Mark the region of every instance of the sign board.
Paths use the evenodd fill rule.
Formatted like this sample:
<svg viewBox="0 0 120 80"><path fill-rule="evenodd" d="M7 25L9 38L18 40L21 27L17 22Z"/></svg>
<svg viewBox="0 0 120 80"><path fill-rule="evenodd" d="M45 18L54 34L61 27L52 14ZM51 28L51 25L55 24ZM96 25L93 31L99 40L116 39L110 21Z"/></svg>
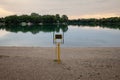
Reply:
<svg viewBox="0 0 120 80"><path fill-rule="evenodd" d="M60 34L56 34L55 37L55 39L62 39L62 35Z"/></svg>

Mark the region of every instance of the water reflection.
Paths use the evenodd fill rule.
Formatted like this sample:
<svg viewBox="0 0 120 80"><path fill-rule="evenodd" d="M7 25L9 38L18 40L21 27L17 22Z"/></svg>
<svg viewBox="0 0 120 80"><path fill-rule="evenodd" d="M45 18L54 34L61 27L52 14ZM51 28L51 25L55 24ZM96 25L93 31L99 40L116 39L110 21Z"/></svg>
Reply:
<svg viewBox="0 0 120 80"><path fill-rule="evenodd" d="M2 37L8 34L10 32L8 32L4 30L0 30L0 37Z"/></svg>
<svg viewBox="0 0 120 80"><path fill-rule="evenodd" d="M82 25L82 27L86 26L93 27L98 27L99 25L99 28L104 28L115 29L119 29L120 31L120 24L90 24L84 23L86 24L69 24L71 25L81 27Z"/></svg>
<svg viewBox="0 0 120 80"><path fill-rule="evenodd" d="M41 25L43 26L38 25L26 26L14 25L10 25L8 26L0 26L1 31L2 30L5 30L11 32L17 33L18 32L24 32L22 33L31 32L32 34L36 34L42 31L43 32L60 32L58 31L62 30L62 32L66 32L68 30L68 26L66 25L58 25L60 26L56 25Z"/></svg>
<svg viewBox="0 0 120 80"><path fill-rule="evenodd" d="M37 26L39 25L33 26L22 26L14 25L11 25L7 26L0 26L0 46L34 46L49 47L54 46L53 42L54 38L54 33L58 34L58 33L62 34L64 38L63 38L65 42L63 45L60 46L65 47L120 47L120 33L119 26L114 26L111 30L111 26L99 27L101 26L90 26L92 25L87 26L87 25L82 26L75 25L77 26L63 25L47 25Z"/></svg>
<svg viewBox="0 0 120 80"><path fill-rule="evenodd" d="M40 32L60 32L61 29L63 33L64 32L67 32L68 30L68 25L35 25L27 26L13 25L8 25L6 26L0 26L0 30L4 30L10 32L18 33L19 32L24 32L22 33L31 32L32 34L36 34ZM106 24L102 25L88 24L70 24L74 26L73 27L77 26L78 27L82 27L86 28L87 25L89 27L87 28L93 27L97 29L104 28L115 29L119 29L120 31L120 25L116 24L111 24L107 25L109 24L105 25Z"/></svg>

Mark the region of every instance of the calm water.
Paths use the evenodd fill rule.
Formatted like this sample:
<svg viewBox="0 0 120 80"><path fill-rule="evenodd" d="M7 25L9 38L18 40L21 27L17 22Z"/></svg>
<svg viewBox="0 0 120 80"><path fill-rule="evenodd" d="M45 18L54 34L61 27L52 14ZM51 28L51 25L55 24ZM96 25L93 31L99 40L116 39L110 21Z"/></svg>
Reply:
<svg viewBox="0 0 120 80"><path fill-rule="evenodd" d="M30 26L30 27L27 26L21 29L21 27L14 27L11 29L10 27L6 28L2 27L1 29L0 27L0 46L28 46L45 47L50 47L56 45L54 44L53 43L53 35L57 33L58 32L62 34L64 34L64 44L61 45L64 47L120 47L120 30L116 28L117 29L108 28L97 26L92 27L88 26L61 26L63 27L57 26L57 28L50 27L44 28L46 27L34 27L34 28Z"/></svg>

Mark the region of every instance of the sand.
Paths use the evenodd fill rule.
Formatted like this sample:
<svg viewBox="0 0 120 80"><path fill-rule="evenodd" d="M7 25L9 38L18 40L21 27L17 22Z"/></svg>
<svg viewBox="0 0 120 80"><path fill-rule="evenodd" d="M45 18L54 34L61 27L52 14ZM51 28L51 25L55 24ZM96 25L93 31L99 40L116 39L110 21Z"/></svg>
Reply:
<svg viewBox="0 0 120 80"><path fill-rule="evenodd" d="M0 47L0 80L120 80L120 48L118 47L114 47L108 48L110 47L102 48L101 47L95 48L61 48L61 63L57 64L59 63L55 62L56 57L55 48L34 47L33 47Z"/></svg>

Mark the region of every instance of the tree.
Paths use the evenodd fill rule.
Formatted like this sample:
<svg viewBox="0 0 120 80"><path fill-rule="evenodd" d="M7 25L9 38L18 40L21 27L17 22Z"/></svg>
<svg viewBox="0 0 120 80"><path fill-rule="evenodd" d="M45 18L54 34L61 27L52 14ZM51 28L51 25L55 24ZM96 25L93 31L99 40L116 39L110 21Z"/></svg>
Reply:
<svg viewBox="0 0 120 80"><path fill-rule="evenodd" d="M68 17L66 15L62 15L61 20L62 24L63 22L67 23L68 21Z"/></svg>
<svg viewBox="0 0 120 80"><path fill-rule="evenodd" d="M13 15L5 17L5 23L8 24L16 24L20 23L19 19L17 15Z"/></svg>
<svg viewBox="0 0 120 80"><path fill-rule="evenodd" d="M0 18L0 22L3 23L4 22L4 18Z"/></svg>
<svg viewBox="0 0 120 80"><path fill-rule="evenodd" d="M57 21L54 15L43 15L42 18L42 23L47 24L45 23L49 24L52 24L57 22Z"/></svg>
<svg viewBox="0 0 120 80"><path fill-rule="evenodd" d="M21 22L32 22L32 20L31 16L27 15L23 15L19 16L20 23Z"/></svg>
<svg viewBox="0 0 120 80"><path fill-rule="evenodd" d="M57 22L61 21L60 20L60 15L58 14L55 15Z"/></svg>
<svg viewBox="0 0 120 80"><path fill-rule="evenodd" d="M31 17L39 17L39 14L37 13L31 13Z"/></svg>

